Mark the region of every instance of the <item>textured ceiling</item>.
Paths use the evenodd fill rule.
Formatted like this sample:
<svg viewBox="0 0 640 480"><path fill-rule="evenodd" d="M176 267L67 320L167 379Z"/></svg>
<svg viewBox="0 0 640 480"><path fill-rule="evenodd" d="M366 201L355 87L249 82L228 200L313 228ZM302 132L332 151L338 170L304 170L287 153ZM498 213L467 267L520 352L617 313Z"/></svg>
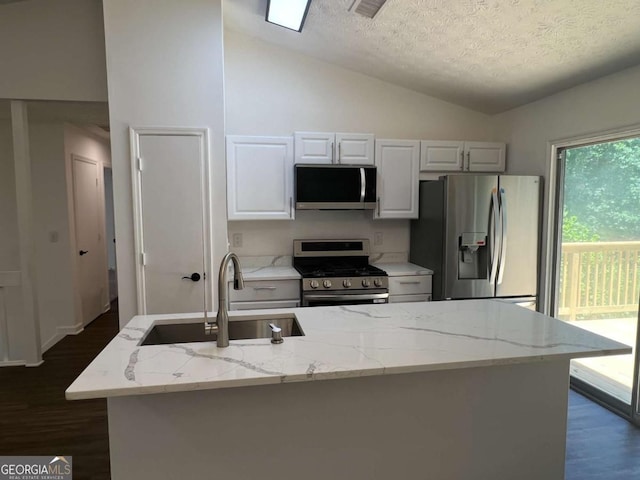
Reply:
<svg viewBox="0 0 640 480"><path fill-rule="evenodd" d="M487 113L501 112L584 82L640 63L640 0L388 0L378 16L372 20L348 11L354 0L313 0L302 34L292 32L264 22L267 0L225 0L224 10L226 27L317 58L430 95Z"/></svg>

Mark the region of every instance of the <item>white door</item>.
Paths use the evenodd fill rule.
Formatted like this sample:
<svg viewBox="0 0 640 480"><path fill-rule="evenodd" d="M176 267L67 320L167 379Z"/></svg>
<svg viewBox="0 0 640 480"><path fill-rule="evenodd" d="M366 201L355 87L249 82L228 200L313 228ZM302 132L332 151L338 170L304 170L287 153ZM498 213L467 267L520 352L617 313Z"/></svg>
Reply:
<svg viewBox="0 0 640 480"><path fill-rule="evenodd" d="M463 170L464 150L464 142L458 141L421 141L420 152L421 157L420 162L420 171L436 171L440 172L449 171L459 171Z"/></svg>
<svg viewBox="0 0 640 480"><path fill-rule="evenodd" d="M229 220L286 220L294 218L293 197L293 137L273 137L227 136L227 203Z"/></svg>
<svg viewBox="0 0 640 480"><path fill-rule="evenodd" d="M139 248L141 252L142 274L142 297L141 314L203 312L205 308L205 268L207 256L205 249L205 200L207 196L205 177L205 164L201 137L190 135L142 134L138 136L139 160L137 171L138 198L137 223Z"/></svg>
<svg viewBox="0 0 640 480"><path fill-rule="evenodd" d="M374 165L374 142L375 136L371 134L345 133L336 133L337 163L345 164L364 165Z"/></svg>
<svg viewBox="0 0 640 480"><path fill-rule="evenodd" d="M295 163L320 164L328 164L335 163L335 133L305 132L294 132L294 145Z"/></svg>
<svg viewBox="0 0 640 480"><path fill-rule="evenodd" d="M418 191L419 181L419 164L420 142L409 140L376 140L375 162L378 172L378 203L375 218L418 218L419 195Z"/></svg>
<svg viewBox="0 0 640 480"><path fill-rule="evenodd" d="M86 325L103 313L107 302L106 280L107 276L106 259L106 249L103 236L104 222L101 212L99 181L99 167L97 163L91 160L74 156L72 160L73 164L73 189L75 229L76 234L77 276L77 286L80 299L82 324Z"/></svg>
<svg viewBox="0 0 640 480"><path fill-rule="evenodd" d="M465 148L467 156L467 166L465 170L475 172L504 172L506 166L505 162L506 156L506 144L497 142L465 142Z"/></svg>

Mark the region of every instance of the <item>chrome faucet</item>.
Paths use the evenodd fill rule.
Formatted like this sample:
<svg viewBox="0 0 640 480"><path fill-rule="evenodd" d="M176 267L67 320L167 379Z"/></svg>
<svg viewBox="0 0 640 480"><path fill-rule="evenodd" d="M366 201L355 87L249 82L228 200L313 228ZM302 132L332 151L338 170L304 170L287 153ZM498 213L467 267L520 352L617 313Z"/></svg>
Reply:
<svg viewBox="0 0 640 480"><path fill-rule="evenodd" d="M244 288L244 282L238 258L235 253L230 252L225 255L220 265L218 284L218 296L219 304L215 324L205 321L205 334L217 334L217 347L229 347L229 322L227 300L228 289L227 282L227 274L229 261L233 261L234 275L234 289L239 290Z"/></svg>

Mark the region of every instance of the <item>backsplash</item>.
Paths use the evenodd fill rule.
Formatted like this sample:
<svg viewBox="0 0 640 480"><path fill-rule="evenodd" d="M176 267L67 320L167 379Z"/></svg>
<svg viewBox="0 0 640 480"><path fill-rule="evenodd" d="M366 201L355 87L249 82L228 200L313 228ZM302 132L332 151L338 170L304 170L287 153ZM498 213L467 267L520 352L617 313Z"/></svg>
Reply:
<svg viewBox="0 0 640 480"><path fill-rule="evenodd" d="M409 220L372 220L372 211L297 211L295 221L228 221L228 230L230 250L236 252L240 257L293 256L293 241L297 239L358 239L365 238L370 241L372 261L382 261L372 259L377 254L391 254L407 257L409 249ZM242 246L236 245L240 239ZM397 260L381 260L389 262Z"/></svg>

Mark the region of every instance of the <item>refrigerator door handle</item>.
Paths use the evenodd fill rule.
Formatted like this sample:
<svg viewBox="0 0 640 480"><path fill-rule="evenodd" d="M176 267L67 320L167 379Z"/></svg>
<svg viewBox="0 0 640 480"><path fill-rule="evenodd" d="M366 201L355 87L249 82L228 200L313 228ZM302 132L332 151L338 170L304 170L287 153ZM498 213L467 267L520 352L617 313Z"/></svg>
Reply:
<svg viewBox="0 0 640 480"><path fill-rule="evenodd" d="M501 240L501 248L498 268L499 272L497 282L498 285L502 284L504 272L504 266L506 262L507 246L507 204L505 191L502 187L500 190L500 208Z"/></svg>
<svg viewBox="0 0 640 480"><path fill-rule="evenodd" d="M501 233L499 230L501 223L499 218L498 199L497 189L496 191L495 187L492 191L492 201L491 199L492 207L490 217L490 226L489 230L491 246L490 267L490 276L489 281L491 286L495 285L497 275L499 247L498 242L501 238Z"/></svg>

